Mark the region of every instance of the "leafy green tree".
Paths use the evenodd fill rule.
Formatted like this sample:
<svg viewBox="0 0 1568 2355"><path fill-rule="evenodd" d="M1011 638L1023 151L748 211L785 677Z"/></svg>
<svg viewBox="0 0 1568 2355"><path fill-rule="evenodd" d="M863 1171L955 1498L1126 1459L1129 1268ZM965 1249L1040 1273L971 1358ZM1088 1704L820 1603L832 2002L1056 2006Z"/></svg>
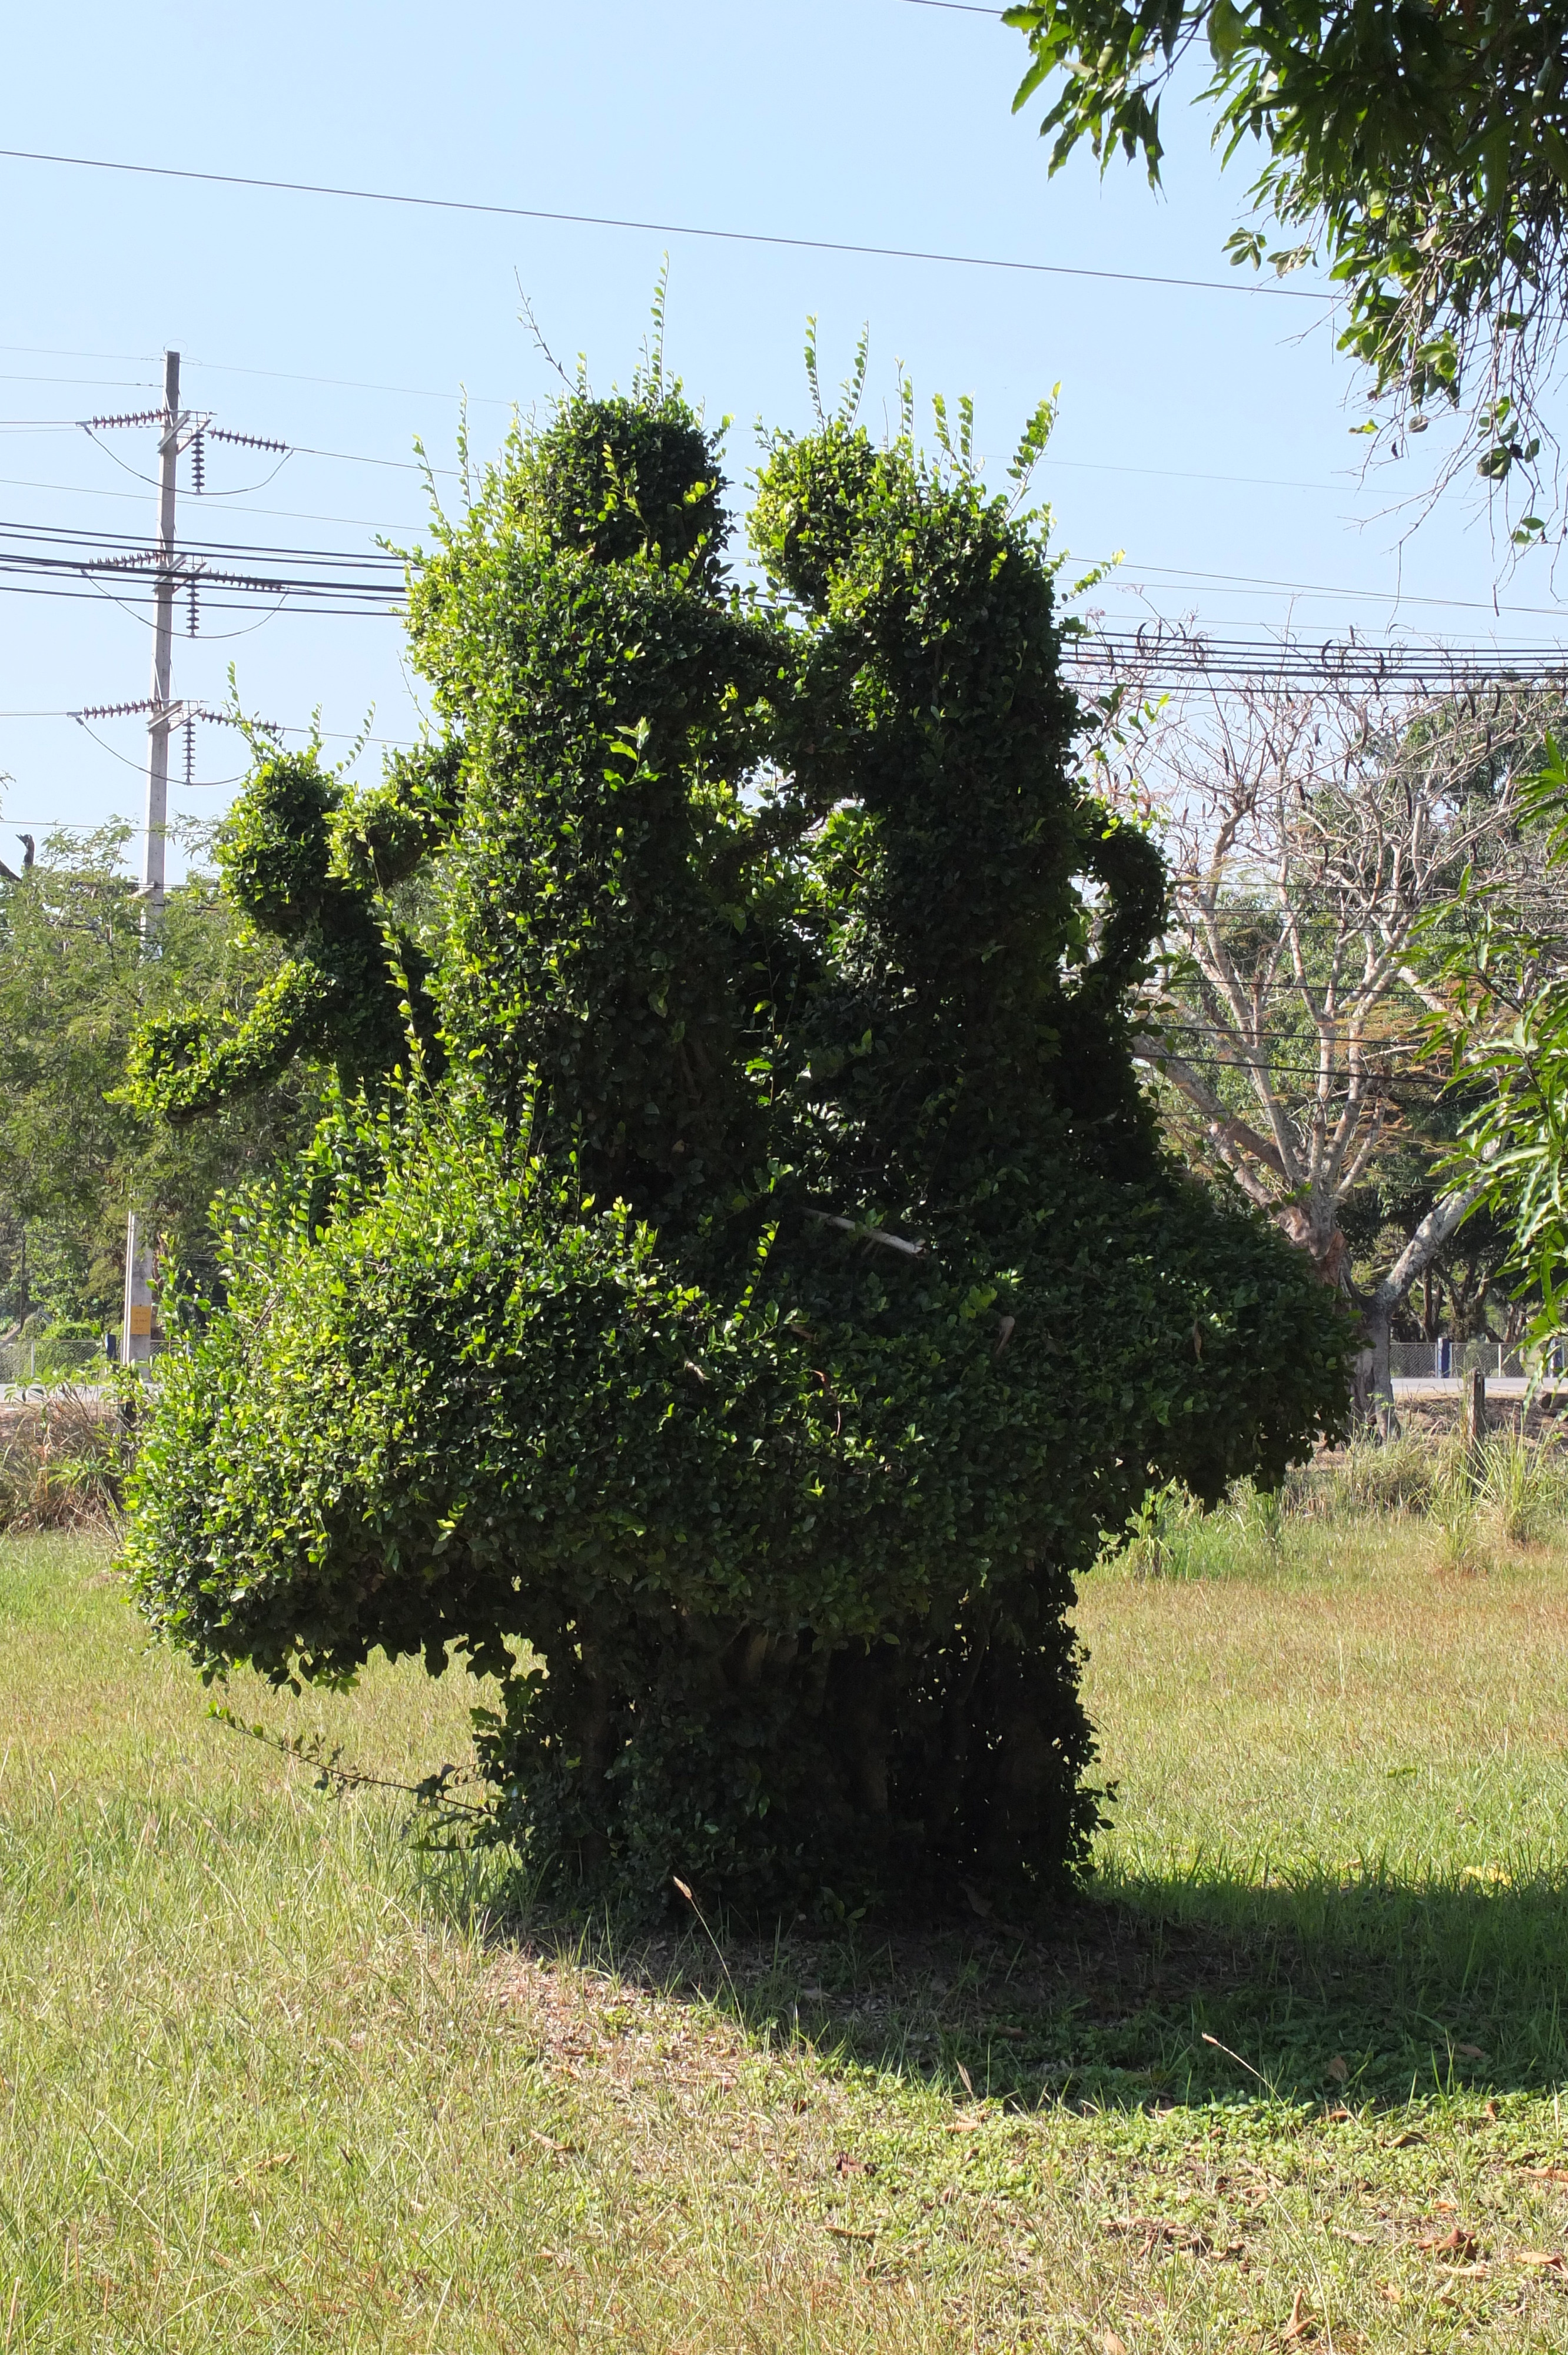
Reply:
<svg viewBox="0 0 1568 2355"><path fill-rule="evenodd" d="M716 442L655 368L627 398L571 394L540 431L522 430L410 580L411 645L450 736L454 782L431 840L441 948L429 979L446 1071L406 1067L230 1225L225 1310L165 1363L129 1550L143 1607L212 1675L245 1658L276 1679L350 1678L375 1647L497 1671L504 1699L482 1737L501 1831L567 1876L662 1902L676 1874L744 1910L928 1901L969 1871L1039 1897L1081 1861L1097 1813L1072 1628L1073 1580L1155 1481L1179 1476L1210 1497L1244 1471L1270 1481L1344 1410L1346 1332L1334 1303L1264 1220L1211 1200L1163 1153L1135 1074L1128 1007L1164 910L1159 856L1076 782L1050 559L1037 526L954 464L874 444L847 410L768 444L750 522L765 593L732 583ZM424 771L382 788L375 823L418 827Z"/></svg>
<svg viewBox="0 0 1568 2355"><path fill-rule="evenodd" d="M1568 766L1554 739L1547 737L1545 762L1527 800L1528 831L1511 872L1467 877L1433 929L1430 954L1447 988L1438 1035L1452 1052L1454 1092L1467 1109L1451 1163L1454 1182L1468 1184L1511 1239L1505 1270L1532 1310L1527 1334L1535 1340L1557 1337L1563 1330L1568 1278L1568 966L1563 922L1568 862Z"/></svg>
<svg viewBox="0 0 1568 2355"><path fill-rule="evenodd" d="M1388 1118L1383 1148L1340 1206L1340 1221L1350 1256L1353 1291L1372 1297L1449 1183L1446 1175L1474 1105L1445 1085L1441 1057L1435 1051L1424 1066L1413 1069L1407 1057L1388 1080ZM1510 1271L1514 1238L1507 1221L1478 1199L1428 1257L1405 1297L1392 1310L1391 1338L1398 1342L1434 1341L1442 1335L1460 1342L1493 1334L1512 1348L1540 1304L1520 1290Z"/></svg>
<svg viewBox="0 0 1568 2355"><path fill-rule="evenodd" d="M0 884L0 1320L118 1326L121 1306L126 1207L134 1201L164 1238L168 1257L212 1278L216 1272L207 1209L217 1190L254 1178L307 1140L323 1107L322 1078L302 1070L267 1094L227 1103L212 1121L179 1134L147 1118L122 1097L131 1044L148 1018L173 998L207 1007L209 1018L237 1019L266 986L274 961L210 879L199 873L170 893L154 954L144 953L132 880L122 856L130 829L114 825L88 838L50 837L26 873Z"/></svg>
<svg viewBox="0 0 1568 2355"><path fill-rule="evenodd" d="M1518 472L1533 486L1541 438L1532 413L1552 376L1568 286L1568 15L1562 5L1492 0L1485 6L1433 6L1428 0L1269 0L1260 6L1219 0L1027 0L1005 12L1033 53L1014 106L1049 91L1042 132L1053 139L1053 169L1086 140L1104 166L1118 150L1160 179L1162 101L1172 80L1205 58L1211 73L1201 93L1226 161L1250 141L1264 153L1252 200L1287 240L1270 253L1261 229L1240 229L1231 241L1232 257L1288 270L1319 254L1346 300L1340 345L1363 363L1397 423L1418 432L1434 409L1467 408L1467 447L1485 478L1498 483ZM1528 542L1545 528L1542 516L1521 513L1513 537Z"/></svg>

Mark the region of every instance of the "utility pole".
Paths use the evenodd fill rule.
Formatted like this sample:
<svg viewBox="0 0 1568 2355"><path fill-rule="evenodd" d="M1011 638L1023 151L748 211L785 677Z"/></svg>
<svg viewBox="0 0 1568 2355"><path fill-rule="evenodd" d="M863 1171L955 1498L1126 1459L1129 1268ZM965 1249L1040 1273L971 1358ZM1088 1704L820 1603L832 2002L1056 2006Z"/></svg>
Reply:
<svg viewBox="0 0 1568 2355"><path fill-rule="evenodd" d="M142 928L144 939L156 932L165 897L169 741L175 709L172 699L172 652L174 605L176 586L175 525L177 464L186 421L180 410L180 354L169 349L164 359L164 424L159 443L159 510L151 710L148 721L148 759L142 885Z"/></svg>
<svg viewBox="0 0 1568 2355"><path fill-rule="evenodd" d="M200 558L182 561L176 548L177 461L185 449L193 450L194 490L202 492L205 439L288 455L288 444L214 426L208 414L182 410L180 404L180 354L165 351L164 399L161 410L82 420L87 430L156 427L159 434L158 527L154 549L82 568L93 571L152 570L154 621L151 698L143 702L90 707L74 716L82 720L147 713L148 734L146 795L141 885L133 896L141 904L141 933L144 954L154 945L165 902L170 736L177 726L186 730L186 775L188 783L195 724L199 718L234 722L233 716L174 699L172 671L175 598L183 585L190 594L190 634L196 634L198 586L205 569ZM155 1307L154 1241L133 1209L128 1214L122 1340L122 1362L147 1363L154 1354ZM223 576L231 586L287 595L290 583L232 573Z"/></svg>
<svg viewBox="0 0 1568 2355"><path fill-rule="evenodd" d="M137 896L142 902L141 929L144 945L151 945L161 922L165 900L169 741L178 713L171 694L174 605L178 575L175 545L177 466L187 421L180 409L180 354L167 349L164 359L164 407L159 443L159 506L154 591L154 621L142 881ZM128 1210L121 1361L128 1365L151 1362L154 1353L155 1314L155 1246L135 1207Z"/></svg>

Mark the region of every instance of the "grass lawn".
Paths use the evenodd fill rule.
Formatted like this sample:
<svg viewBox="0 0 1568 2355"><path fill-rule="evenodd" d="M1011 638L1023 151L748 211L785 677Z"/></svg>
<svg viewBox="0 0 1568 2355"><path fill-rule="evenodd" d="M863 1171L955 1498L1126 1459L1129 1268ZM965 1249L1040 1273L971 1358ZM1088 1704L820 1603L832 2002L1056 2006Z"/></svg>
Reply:
<svg viewBox="0 0 1568 2355"><path fill-rule="evenodd" d="M51 1537L0 1541L0 2355L270 2350L488 2355L491 2350L1568 2350L1568 2134L1555 2086L1568 2076L1568 1549L1496 1547L1485 1575L1445 1572L1427 1523L1291 1520L1210 1549L1204 1577L1157 1581L1097 1571L1081 1602L1090 1696L1117 1800L1094 1891L1039 1939L975 1918L918 1940L785 1938L763 1949L672 1935L629 1950L509 1915L496 1864L418 1856L394 1797L317 1791L306 1771L213 1724L191 1672L146 1644L99 1546ZM232 1706L396 1776L463 1754L471 1685L376 1672L354 1696L292 1701L236 1678Z"/></svg>

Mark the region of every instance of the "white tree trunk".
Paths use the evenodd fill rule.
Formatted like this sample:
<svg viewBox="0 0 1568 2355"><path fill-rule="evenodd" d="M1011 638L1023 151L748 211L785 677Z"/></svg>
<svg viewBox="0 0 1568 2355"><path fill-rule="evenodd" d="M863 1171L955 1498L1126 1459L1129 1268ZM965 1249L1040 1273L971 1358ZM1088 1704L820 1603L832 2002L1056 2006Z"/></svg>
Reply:
<svg viewBox="0 0 1568 2355"><path fill-rule="evenodd" d="M1369 1297L1365 1311L1367 1332L1372 1353L1372 1389L1392 1410L1391 1336L1393 1316L1414 1282L1420 1277L1484 1190L1478 1185L1455 1189L1440 1199L1416 1229L1392 1268Z"/></svg>

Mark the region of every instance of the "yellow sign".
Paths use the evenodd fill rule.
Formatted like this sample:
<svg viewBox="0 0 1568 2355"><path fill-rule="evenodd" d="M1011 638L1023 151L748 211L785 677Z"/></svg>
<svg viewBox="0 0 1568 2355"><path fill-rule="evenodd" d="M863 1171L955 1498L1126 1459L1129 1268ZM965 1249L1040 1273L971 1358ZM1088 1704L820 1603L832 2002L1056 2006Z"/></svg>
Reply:
<svg viewBox="0 0 1568 2355"><path fill-rule="evenodd" d="M153 1330L153 1307L149 1305L132 1305L130 1309L128 1328L132 1337L151 1337Z"/></svg>

